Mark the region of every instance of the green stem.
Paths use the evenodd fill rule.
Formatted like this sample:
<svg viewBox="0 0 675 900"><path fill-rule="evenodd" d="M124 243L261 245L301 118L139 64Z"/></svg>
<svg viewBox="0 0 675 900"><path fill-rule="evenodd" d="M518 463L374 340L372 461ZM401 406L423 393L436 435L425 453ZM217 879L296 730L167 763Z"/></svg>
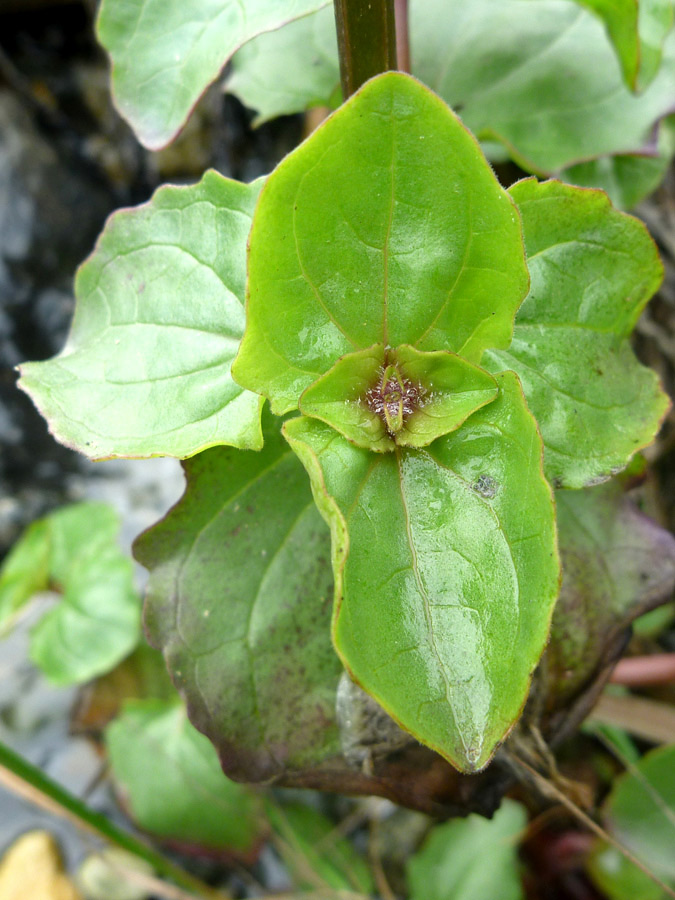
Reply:
<svg viewBox="0 0 675 900"><path fill-rule="evenodd" d="M212 888L174 864L149 846L129 833L117 827L102 814L92 811L76 797L53 781L42 772L5 745L0 742L0 784L39 806L72 821L75 825L123 849L150 864L159 875L208 900L226 900L227 895Z"/></svg>
<svg viewBox="0 0 675 900"><path fill-rule="evenodd" d="M383 72L397 68L396 35L394 7L394 0L334 0L342 89L345 101L367 80Z"/></svg>

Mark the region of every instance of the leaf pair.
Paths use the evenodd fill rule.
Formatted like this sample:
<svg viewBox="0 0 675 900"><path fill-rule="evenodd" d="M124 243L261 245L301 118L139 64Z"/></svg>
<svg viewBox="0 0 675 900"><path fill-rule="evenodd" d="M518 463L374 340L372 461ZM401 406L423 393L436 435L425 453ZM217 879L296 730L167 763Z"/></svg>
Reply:
<svg viewBox="0 0 675 900"><path fill-rule="evenodd" d="M52 410L55 431L100 457L114 454L190 456L216 443L260 447L260 392L278 415L299 408L306 414L285 423L284 434L309 472L315 499L332 530L335 592L333 639L340 658L357 680L410 732L466 772L483 768L517 719L546 639L559 579L553 498L542 468L542 437L548 478L572 488L605 479L652 439L667 404L654 375L637 364L625 338L662 275L655 249L641 224L612 210L603 194L528 180L506 193L498 185L473 138L441 101L410 77L392 73L371 81L275 170L261 193L249 238L247 330L231 377L230 368L243 327L245 244L260 184L241 187L210 172L196 188L165 188L143 209L117 214L78 279L80 304L68 346L54 361L23 366L23 382L41 408ZM267 442L259 455L213 450L192 461L184 515L203 526L196 549L171 517L140 544L141 559L156 569L146 615L154 640L163 647L197 723L220 744L226 765L236 772L241 748L259 744L259 777L313 764L301 739L287 746L275 718L282 692L311 686L296 713L298 724L338 744L331 704L340 667L315 637L328 587L320 528L301 472L272 424L266 424ZM233 723L218 698L235 683L246 700ZM228 574L216 582L192 560L217 559ZM278 659L278 646L294 647L301 642L287 671ZM181 584L158 560L181 559ZM175 590L188 601L175 619ZM276 686L269 670L282 665Z"/></svg>

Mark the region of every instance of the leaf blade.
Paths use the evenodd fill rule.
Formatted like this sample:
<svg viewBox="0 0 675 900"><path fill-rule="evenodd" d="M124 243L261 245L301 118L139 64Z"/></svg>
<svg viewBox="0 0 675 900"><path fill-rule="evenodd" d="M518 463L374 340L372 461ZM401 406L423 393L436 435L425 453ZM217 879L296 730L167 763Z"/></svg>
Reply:
<svg viewBox="0 0 675 900"><path fill-rule="evenodd" d="M295 419L285 425L285 435L308 470L318 506L331 526L336 590L333 630L335 646L352 676L400 724L463 771L483 769L521 711L533 669L543 649L559 581L552 497L541 473L541 448L533 421L525 409L515 375L499 375L501 397L472 415L460 430L433 443L426 452L405 450L378 456L352 446L332 430L313 420ZM514 606L521 590L539 600L537 613L521 619ZM519 539L510 548L502 530L521 529ZM518 458L530 477L520 482L512 463ZM527 436L523 444L513 433L515 420ZM497 437L500 427L511 437ZM499 461L500 450L509 462Z"/></svg>
<svg viewBox="0 0 675 900"><path fill-rule="evenodd" d="M259 422L261 399L235 385L229 372L244 326L245 244L261 181L244 186L210 171L195 187L161 187L149 203L135 209L119 211L111 217L91 258L82 265L76 280L77 309L65 348L52 360L22 364L20 384L48 420L57 439L95 460L119 456L189 456L219 443L259 449L262 439Z"/></svg>
<svg viewBox="0 0 675 900"><path fill-rule="evenodd" d="M97 37L111 57L113 93L116 105L146 147L157 151L171 141L182 127L192 108L209 84L215 80L233 53L251 38L316 10L325 4L320 0L286 0L282 8L272 0L262 0L244 5L233 0L199 0L168 4L163 0L128 0L124 3L103 0L97 22Z"/></svg>

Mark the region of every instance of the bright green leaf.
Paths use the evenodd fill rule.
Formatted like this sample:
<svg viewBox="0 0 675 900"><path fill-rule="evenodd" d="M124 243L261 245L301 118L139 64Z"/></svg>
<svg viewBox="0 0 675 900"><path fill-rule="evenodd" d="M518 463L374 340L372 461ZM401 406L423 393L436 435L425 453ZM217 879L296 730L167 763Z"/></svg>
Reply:
<svg viewBox="0 0 675 900"><path fill-rule="evenodd" d="M51 360L23 364L20 386L29 393L60 441L94 459L122 456L144 457L161 455L187 457L218 443L253 449L261 447L260 398L242 389L231 380L230 369L244 329L244 295L246 272L246 242L261 181L245 186L209 171L195 187L162 187L148 204L112 215L91 257L80 269L76 282L77 307L70 335L62 352Z"/></svg>
<svg viewBox="0 0 675 900"><path fill-rule="evenodd" d="M238 383L267 395L279 414L297 407L299 394L345 354L380 343L394 347L407 342L420 350L452 350L475 363L485 347L509 345L513 316L527 289L518 216L471 136L438 98L409 76L391 72L370 81L279 165L269 178L257 208L250 238L249 285L246 332L233 370Z"/></svg>
<svg viewBox="0 0 675 900"><path fill-rule="evenodd" d="M470 3L448 3L442 0L411 4L411 51L416 74L461 113L464 122L480 138L498 139L507 146L512 157L530 172L551 173L584 160L620 153L635 153L651 142L653 125L671 110L675 86L675 32L665 42L663 64L648 89L636 98L624 83L621 71L601 21L595 15L569 2L553 0L474 0Z"/></svg>
<svg viewBox="0 0 675 900"><path fill-rule="evenodd" d="M522 215L531 281L530 293L517 314L513 343L507 351L488 351L483 362L493 371L508 368L518 372L529 405L540 426L546 450L546 474L555 486L578 488L605 480L624 467L635 453L654 439L669 403L655 373L639 364L626 339L645 304L661 283L662 269L655 246L641 221L614 210L602 192L576 189L558 182L539 183L529 178L510 189Z"/></svg>
<svg viewBox="0 0 675 900"><path fill-rule="evenodd" d="M150 149L159 149L171 141L182 127L191 110L210 83L216 79L232 54L248 40L325 6L324 0L245 0L164 0L103 0L97 26L99 40L111 56L113 95L119 111L129 122L142 143Z"/></svg>
<svg viewBox="0 0 675 900"><path fill-rule="evenodd" d="M279 852L294 878L297 889L308 890L327 888L337 891L352 891L370 895L374 889L372 876L366 863L349 840L340 836L336 824L315 809L299 804L285 804L281 806L268 802L267 807L268 818L277 837L276 845Z"/></svg>
<svg viewBox="0 0 675 900"><path fill-rule="evenodd" d="M491 820L474 815L434 827L421 850L408 860L407 871L412 900L486 900L491 897L503 900L523 900L524 893L519 873L518 848L517 840L527 823L527 816L523 807L507 798Z"/></svg>
<svg viewBox="0 0 675 900"><path fill-rule="evenodd" d="M300 400L300 409L303 414L317 418L329 424L358 446L381 452L392 450L396 446L425 447L437 438L458 428L472 412L495 399L498 391L495 381L488 373L447 351L424 353L402 344L395 350L386 350L382 344L343 356L330 370L303 393Z"/></svg>
<svg viewBox="0 0 675 900"><path fill-rule="evenodd" d="M132 650L138 641L140 629L140 600L133 585L132 562L117 546L119 521L113 509L103 503L82 503L63 508L32 524L5 561L0 572L0 624L10 625L13 618L36 592L51 588L62 595L58 603L47 611L31 631L30 657L54 683L63 685L84 682L112 668Z"/></svg>
<svg viewBox="0 0 675 900"><path fill-rule="evenodd" d="M327 756L339 754L339 737L335 717L335 694L342 669L330 646L330 610L332 590L328 533L314 506L306 475L268 415L264 448L257 454L215 448L186 462L187 489L183 498L164 520L137 539L135 555L151 572L145 608L146 627L151 641L162 649L176 684L188 700L191 718L219 749L225 770L241 780L258 781L315 764Z"/></svg>
<svg viewBox="0 0 675 900"><path fill-rule="evenodd" d="M332 531L336 598L333 629L335 646L351 674L404 728L465 772L483 768L520 714L533 671L546 642L552 609L559 588L553 500L541 470L541 444L534 421L526 409L517 379L511 372L499 376L500 397L472 415L459 430L433 443L426 451L403 449L380 455L355 447L327 425L305 417L285 423L286 437L309 471L317 502Z"/></svg>
<svg viewBox="0 0 675 900"><path fill-rule="evenodd" d="M337 106L341 99L340 81L334 8L330 3L315 13L299 19L275 31L263 34L247 43L233 56L230 76L227 80L227 90L239 98L244 105L258 112L254 125L258 125L274 117L302 111L317 105Z"/></svg>
<svg viewBox="0 0 675 900"><path fill-rule="evenodd" d="M223 775L216 752L208 740L189 723L185 711L179 703L156 700L128 701L123 711L106 729L106 741L113 777L122 790L125 801L134 819L141 828L161 838L218 850L227 849L245 852L251 850L261 836L261 812L258 798L246 788L229 780Z"/></svg>
<svg viewBox="0 0 675 900"><path fill-rule="evenodd" d="M672 593L675 582L675 537L642 514L624 493L620 483L611 483L580 491L557 491L556 500L563 578L560 596L553 615L551 639L543 669L547 680L546 693L552 705L562 706L578 696L591 682L602 666L607 647L615 644L633 619Z"/></svg>

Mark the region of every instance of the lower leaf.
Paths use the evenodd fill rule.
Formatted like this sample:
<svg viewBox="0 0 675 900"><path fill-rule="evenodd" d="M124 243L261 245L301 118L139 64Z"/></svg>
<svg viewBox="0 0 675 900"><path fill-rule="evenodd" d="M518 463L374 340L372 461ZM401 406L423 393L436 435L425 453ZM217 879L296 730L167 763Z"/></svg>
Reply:
<svg viewBox="0 0 675 900"><path fill-rule="evenodd" d="M144 609L149 640L162 650L175 683L186 698L191 719L217 746L226 774L244 781L261 781L320 765L326 758L339 755L340 748L334 698L342 668L329 644L331 580L328 533L314 505L305 472L281 437L278 425L266 414L264 450L253 454L216 447L185 462L187 486L185 495L167 517L139 538L134 549L138 560L152 571Z"/></svg>
<svg viewBox="0 0 675 900"><path fill-rule="evenodd" d="M388 454L377 454L355 447L325 424L301 417L285 423L285 435L308 470L318 505L332 529L336 599L333 624L334 645L354 679L405 728L464 772L482 770L521 713L531 676L544 648L559 579L553 498L542 471L542 445L535 423L527 409L517 377L509 371L498 376L499 398L472 415L459 430L434 442L424 451L403 448Z"/></svg>

